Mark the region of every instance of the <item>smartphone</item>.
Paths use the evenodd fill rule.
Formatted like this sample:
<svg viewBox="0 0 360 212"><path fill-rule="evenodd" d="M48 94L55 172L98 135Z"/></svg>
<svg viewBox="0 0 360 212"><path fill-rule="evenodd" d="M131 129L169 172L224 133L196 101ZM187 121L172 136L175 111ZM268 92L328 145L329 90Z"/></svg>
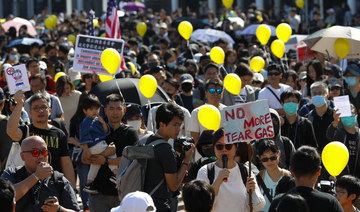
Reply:
<svg viewBox="0 0 360 212"><path fill-rule="evenodd" d="M56 202L56 198L53 196L49 196L46 200L45 198L44 205L47 205L49 203L55 203Z"/></svg>

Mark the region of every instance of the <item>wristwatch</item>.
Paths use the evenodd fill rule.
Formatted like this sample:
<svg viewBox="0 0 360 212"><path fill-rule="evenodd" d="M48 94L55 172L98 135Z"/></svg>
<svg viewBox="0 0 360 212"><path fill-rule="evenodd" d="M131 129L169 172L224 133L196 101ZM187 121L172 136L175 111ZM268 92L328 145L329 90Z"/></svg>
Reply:
<svg viewBox="0 0 360 212"><path fill-rule="evenodd" d="M108 158L105 158L105 162L104 165L109 165L108 162Z"/></svg>

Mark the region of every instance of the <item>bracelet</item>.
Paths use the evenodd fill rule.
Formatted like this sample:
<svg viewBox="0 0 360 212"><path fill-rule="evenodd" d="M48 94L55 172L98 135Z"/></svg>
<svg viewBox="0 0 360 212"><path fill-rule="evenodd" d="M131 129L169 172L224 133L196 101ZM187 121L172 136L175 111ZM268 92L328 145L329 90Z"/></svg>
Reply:
<svg viewBox="0 0 360 212"><path fill-rule="evenodd" d="M190 163L183 162L182 165L186 165L188 168L190 165Z"/></svg>
<svg viewBox="0 0 360 212"><path fill-rule="evenodd" d="M40 180L36 175L34 172L32 175L38 182Z"/></svg>

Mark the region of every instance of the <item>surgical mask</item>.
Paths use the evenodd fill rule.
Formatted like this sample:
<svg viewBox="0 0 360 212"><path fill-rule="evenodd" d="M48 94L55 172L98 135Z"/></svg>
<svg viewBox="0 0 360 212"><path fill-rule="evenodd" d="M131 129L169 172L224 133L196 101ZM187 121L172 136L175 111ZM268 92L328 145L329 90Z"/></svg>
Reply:
<svg viewBox="0 0 360 212"><path fill-rule="evenodd" d="M174 62L168 63L167 64L168 67L170 68L174 68L176 64L175 60Z"/></svg>
<svg viewBox="0 0 360 212"><path fill-rule="evenodd" d="M314 107L319 107L323 106L326 102L325 96L318 96L320 95L312 97L312 103L316 106Z"/></svg>
<svg viewBox="0 0 360 212"><path fill-rule="evenodd" d="M142 45L143 44L139 42L138 44L138 48L140 48Z"/></svg>
<svg viewBox="0 0 360 212"><path fill-rule="evenodd" d="M142 122L141 120L131 120L133 121L128 121L127 124L131 126L137 130L141 128Z"/></svg>
<svg viewBox="0 0 360 212"><path fill-rule="evenodd" d="M158 66L158 62L152 62L148 63L149 68L153 68Z"/></svg>
<svg viewBox="0 0 360 212"><path fill-rule="evenodd" d="M40 73L41 75L45 75L45 70L41 69L40 68Z"/></svg>
<svg viewBox="0 0 360 212"><path fill-rule="evenodd" d="M356 123L356 117L354 116L349 116L345 117L342 117L341 120L344 126L348 127L349 128L355 125Z"/></svg>
<svg viewBox="0 0 360 212"><path fill-rule="evenodd" d="M52 56L50 56L49 60L50 58L50 62L51 61L55 63L55 61L56 63L58 59L56 55Z"/></svg>
<svg viewBox="0 0 360 212"><path fill-rule="evenodd" d="M297 104L293 102L287 102L289 103L285 103L284 106L284 110L286 114L291 115L292 115L296 113L298 109L298 104Z"/></svg>
<svg viewBox="0 0 360 212"><path fill-rule="evenodd" d="M185 83L181 85L181 87L182 91L186 92L190 92L192 89L193 88L191 83Z"/></svg>
<svg viewBox="0 0 360 212"><path fill-rule="evenodd" d="M19 55L15 54L11 54L10 53L9 58L11 61L15 61L19 60Z"/></svg>
<svg viewBox="0 0 360 212"><path fill-rule="evenodd" d="M265 70L264 70L261 72L264 78L267 79L267 73L269 73Z"/></svg>
<svg viewBox="0 0 360 212"><path fill-rule="evenodd" d="M356 77L346 77L345 80L349 87L350 86L351 87L357 84Z"/></svg>
<svg viewBox="0 0 360 212"><path fill-rule="evenodd" d="M203 19L203 23L206 24L210 23L209 22L209 20L207 19Z"/></svg>
<svg viewBox="0 0 360 212"><path fill-rule="evenodd" d="M206 157L210 157L215 156L214 149L215 148L209 148L205 149L202 149L203 155Z"/></svg>

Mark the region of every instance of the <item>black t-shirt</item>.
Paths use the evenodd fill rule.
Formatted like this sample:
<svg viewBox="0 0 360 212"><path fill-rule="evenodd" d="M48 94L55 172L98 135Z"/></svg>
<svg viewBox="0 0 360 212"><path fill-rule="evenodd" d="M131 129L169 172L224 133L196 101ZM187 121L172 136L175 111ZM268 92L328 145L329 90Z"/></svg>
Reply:
<svg viewBox="0 0 360 212"><path fill-rule="evenodd" d="M114 143L116 148L116 153L117 157L121 157L123 149L127 146L132 146L137 144L138 140L138 135L135 129L128 125L123 124L115 130L110 127L110 134L106 138L107 144ZM117 196L118 193L115 187L116 185L108 179L113 175L112 171L107 167L109 166L102 165L99 171L97 176L93 182L96 189L100 192L106 195Z"/></svg>
<svg viewBox="0 0 360 212"><path fill-rule="evenodd" d="M191 113L194 108L193 103L193 95L190 96L186 96L181 93L180 95L181 101L182 99L183 107L184 107Z"/></svg>
<svg viewBox="0 0 360 212"><path fill-rule="evenodd" d="M48 150L49 150L48 160L49 164L54 168L52 169L62 172L61 164L60 161L61 157L68 156L69 156L69 152L67 143L67 139L63 131L53 126L50 127L52 128L46 129L41 129L37 128L32 124L29 125L29 136L39 136L43 138L47 145ZM23 134L21 141L26 138L27 130L26 124L25 125L19 126Z"/></svg>
<svg viewBox="0 0 360 212"><path fill-rule="evenodd" d="M349 159L348 166L349 164L350 173L358 177L360 176L360 163L358 158L357 164L356 173L354 173L355 167L355 163L357 154L359 154L358 151L360 151L359 148L359 140L358 133L354 134L352 134L346 133L345 144L348 149L349 153Z"/></svg>
<svg viewBox="0 0 360 212"><path fill-rule="evenodd" d="M310 211L311 212L343 212L343 209L338 200L330 194L318 191L308 187L300 186L294 188L290 191L287 193L297 194L301 195L306 201L309 207ZM269 209L269 212L275 212L275 210L281 199L283 195L284 194L276 196L273 200Z"/></svg>
<svg viewBox="0 0 360 212"><path fill-rule="evenodd" d="M169 144L164 143L158 145L154 147L155 158L148 160L146 172L145 177L145 184L144 188L145 192L149 193L158 185L161 180L165 178L165 174L173 174L177 172L176 153ZM160 187L152 196L156 207L159 211L168 209L170 208L169 201L172 195L172 192L168 188L165 180ZM146 143L147 144L158 139L158 138L154 136L150 136Z"/></svg>

